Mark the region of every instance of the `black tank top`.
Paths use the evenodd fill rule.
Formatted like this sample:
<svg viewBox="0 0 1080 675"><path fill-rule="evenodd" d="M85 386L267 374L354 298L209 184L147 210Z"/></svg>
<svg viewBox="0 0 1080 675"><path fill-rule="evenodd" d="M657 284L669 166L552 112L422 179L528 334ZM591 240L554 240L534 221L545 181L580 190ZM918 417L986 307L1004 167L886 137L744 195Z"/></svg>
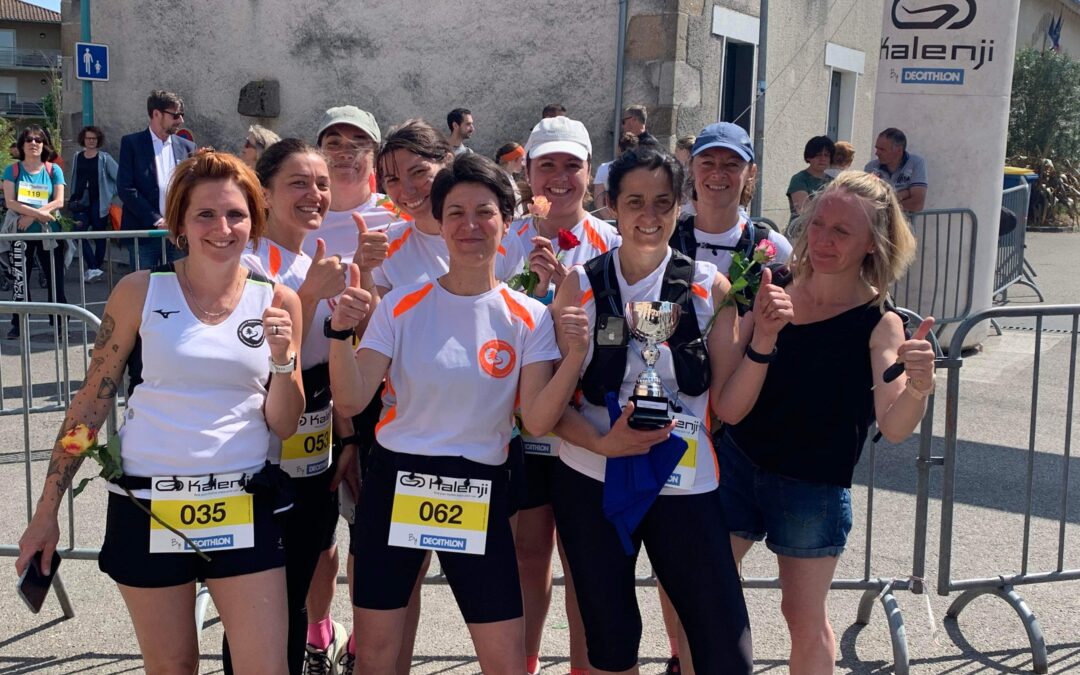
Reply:
<svg viewBox="0 0 1080 675"><path fill-rule="evenodd" d="M853 471L862 451L874 413L872 385L873 381L869 346L871 333L883 316L874 301L825 320L809 324L785 326L778 335L776 357L770 365L758 399L750 413L739 423L728 428L733 440L759 468L781 475L802 480L850 487Z"/></svg>

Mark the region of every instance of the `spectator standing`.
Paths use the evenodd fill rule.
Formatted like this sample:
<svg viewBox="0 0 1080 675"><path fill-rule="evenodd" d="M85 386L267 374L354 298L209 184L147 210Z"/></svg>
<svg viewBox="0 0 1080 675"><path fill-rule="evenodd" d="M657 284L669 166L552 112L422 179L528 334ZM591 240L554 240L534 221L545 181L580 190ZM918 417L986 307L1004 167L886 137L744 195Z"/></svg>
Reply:
<svg viewBox="0 0 1080 675"><path fill-rule="evenodd" d="M56 213L64 204L64 177L62 169L53 162L56 158L48 133L39 125L31 125L23 130L17 139L19 161L3 170L3 191L8 208L3 227L5 233L17 231L31 233L49 232ZM64 245L55 241L15 241L12 246L10 262L14 278L13 301L31 301L29 279L36 259L46 276L50 302L67 303L63 282L64 262ZM9 340L20 336L18 317L13 314Z"/></svg>
<svg viewBox="0 0 1080 675"><path fill-rule="evenodd" d="M458 108L451 111L447 116L447 122L450 132L449 140L453 154L456 156L473 151L463 144L469 139L474 132L475 128L471 111L464 108Z"/></svg>
<svg viewBox="0 0 1080 675"><path fill-rule="evenodd" d="M925 161L921 156L908 152L906 134L898 128L887 128L878 135L875 144L876 159L870 161L864 169L877 175L894 187L903 210L910 213L923 210L928 186L927 171Z"/></svg>
<svg viewBox="0 0 1080 675"><path fill-rule="evenodd" d="M831 166L825 173L834 179L840 173L851 168L855 154L853 145L845 141L836 141L834 148L833 161Z"/></svg>
<svg viewBox="0 0 1080 675"><path fill-rule="evenodd" d="M512 142L500 147L496 152L495 159L510 181L514 189L515 199L515 205L514 218L520 218L524 213L521 190L518 182L524 172L525 164L525 150L520 144Z"/></svg>
<svg viewBox="0 0 1080 675"><path fill-rule="evenodd" d="M600 218L611 220L614 216L608 207L607 184L608 173L612 162L604 162L597 169L593 183L594 205L598 208L593 212ZM636 148L639 143L638 135L627 132L622 134L618 141L618 146L620 155Z"/></svg>
<svg viewBox="0 0 1080 675"><path fill-rule="evenodd" d="M118 194L123 204L121 230L140 230L163 229L167 227L164 216L167 192L176 165L195 152L195 143L176 136L185 119L184 102L178 94L164 90L153 90L147 99L148 129L126 135L122 138L117 177ZM129 243L131 269L149 269L161 263L161 243L155 238L148 238ZM166 257L170 261L178 257L177 248L170 242L166 242Z"/></svg>
<svg viewBox="0 0 1080 675"><path fill-rule="evenodd" d="M647 108L643 105L631 105L624 109L621 119L623 133L632 133L637 136L640 144L652 144L659 147L659 141L647 131Z"/></svg>
<svg viewBox="0 0 1080 675"><path fill-rule="evenodd" d="M256 124L249 126L246 138L240 153L241 159L251 168L255 168L258 159L269 146L281 140L280 136L275 132L260 125Z"/></svg>
<svg viewBox="0 0 1080 675"><path fill-rule="evenodd" d="M790 216L789 223L797 218L802 211L809 197L819 190L832 179L826 172L832 164L835 146L832 140L826 136L815 136L808 141L804 147L804 159L808 164L807 168L794 174L790 180L786 195L789 201Z"/></svg>
<svg viewBox="0 0 1080 675"><path fill-rule="evenodd" d="M75 154L70 169L71 196L69 202L69 208L80 223L82 230L94 232L105 231L109 226L108 212L113 200L118 196L116 182L118 167L116 160L101 148L104 143L104 132L97 126L86 126L78 133L78 142L84 149ZM99 280L104 274L101 269L106 249L107 239L83 240L83 250L85 267L84 282L89 283Z"/></svg>

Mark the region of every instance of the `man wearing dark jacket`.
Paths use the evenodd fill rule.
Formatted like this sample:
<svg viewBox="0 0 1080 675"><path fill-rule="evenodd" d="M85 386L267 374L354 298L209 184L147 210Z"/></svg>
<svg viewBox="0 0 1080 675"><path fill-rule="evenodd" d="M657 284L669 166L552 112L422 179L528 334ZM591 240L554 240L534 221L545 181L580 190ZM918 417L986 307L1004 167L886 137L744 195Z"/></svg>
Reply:
<svg viewBox="0 0 1080 675"><path fill-rule="evenodd" d="M117 181L118 194L123 204L121 228L125 230L166 229L164 218L166 192L176 165L194 153L196 147L194 143L176 135L184 121L184 103L176 93L155 89L147 99L148 129L123 136L121 143ZM156 238L139 238L136 245L129 243L132 269L149 269L161 263L162 246L160 239ZM167 261L177 258L177 249L170 243L166 243Z"/></svg>

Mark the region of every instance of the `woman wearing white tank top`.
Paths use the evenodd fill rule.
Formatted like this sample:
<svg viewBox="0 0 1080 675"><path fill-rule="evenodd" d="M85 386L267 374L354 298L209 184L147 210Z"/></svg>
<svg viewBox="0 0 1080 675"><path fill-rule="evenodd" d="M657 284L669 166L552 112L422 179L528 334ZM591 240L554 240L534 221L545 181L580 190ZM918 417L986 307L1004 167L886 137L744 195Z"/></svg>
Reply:
<svg viewBox="0 0 1080 675"><path fill-rule="evenodd" d="M110 484L109 512L99 566L116 581L131 615L147 672L195 672L198 666L198 638L192 618L196 580L205 580L231 639L236 672L285 674L285 582L280 529L274 520L275 496L243 489L274 474L264 469L270 432L284 438L293 434L305 403L299 371L292 368L300 353L300 302L292 289L252 276L239 264L245 245L262 234L266 210L257 178L237 157L206 150L178 165L168 195L166 214L170 235L189 255L174 266L130 274L117 285L107 302L85 383L72 402L60 433L82 424L97 428L107 417L126 366L133 377L120 453L125 474L119 481L158 513L180 512L179 526L207 552L208 562L192 552L175 552L141 511ZM49 560L58 543L57 511L82 459L65 453L59 442L54 448L42 495L32 521L21 539L17 569L21 572L38 550ZM188 523L182 513L202 508L216 517L211 522Z"/></svg>

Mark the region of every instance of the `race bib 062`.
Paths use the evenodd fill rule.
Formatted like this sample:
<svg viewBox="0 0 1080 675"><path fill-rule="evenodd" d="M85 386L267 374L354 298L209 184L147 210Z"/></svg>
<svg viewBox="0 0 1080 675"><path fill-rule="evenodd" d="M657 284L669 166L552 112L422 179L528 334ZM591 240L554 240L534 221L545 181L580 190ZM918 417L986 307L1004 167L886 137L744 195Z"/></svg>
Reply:
<svg viewBox="0 0 1080 675"><path fill-rule="evenodd" d="M399 471L396 478L388 544L394 546L481 555L485 553L492 484L490 480L455 478Z"/></svg>

